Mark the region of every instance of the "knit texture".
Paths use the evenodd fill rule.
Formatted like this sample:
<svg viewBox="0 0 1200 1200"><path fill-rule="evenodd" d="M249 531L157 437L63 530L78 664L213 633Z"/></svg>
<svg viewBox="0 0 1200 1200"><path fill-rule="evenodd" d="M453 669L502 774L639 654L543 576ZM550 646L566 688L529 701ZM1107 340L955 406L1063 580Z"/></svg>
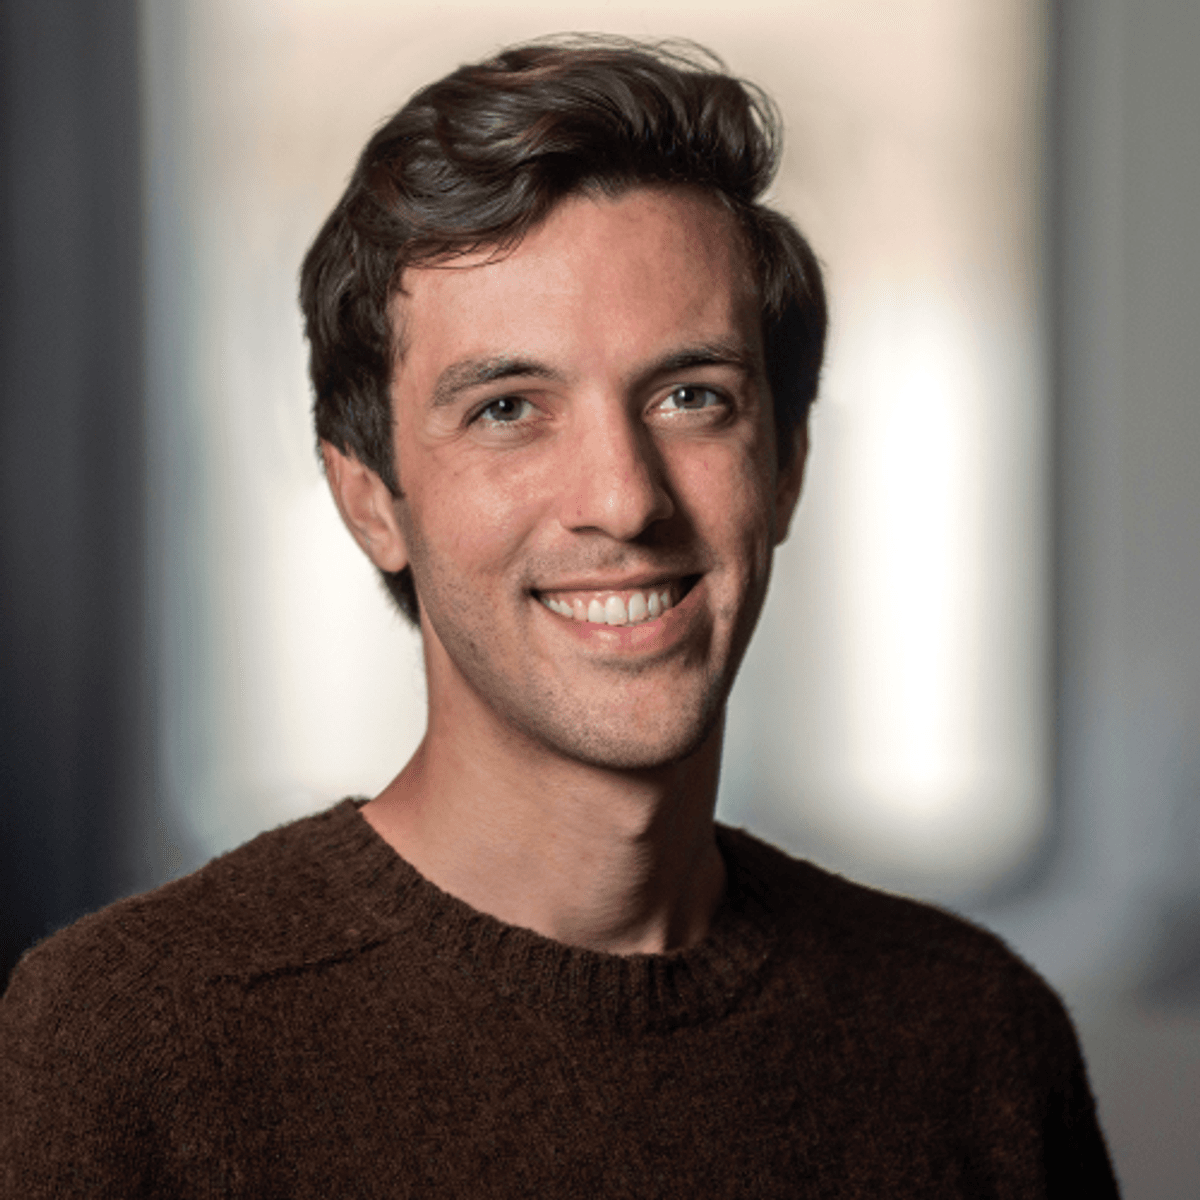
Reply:
<svg viewBox="0 0 1200 1200"><path fill-rule="evenodd" d="M615 956L569 947L486 916L439 890L393 852L349 802L264 835L187 877L83 919L26 954L0 1004L0 1181L4 1197L290 1197L971 1197L1114 1196L1116 1192L1072 1026L1054 993L994 937L938 910L861 888L725 827L717 832L728 870L727 895L703 944L674 954Z"/></svg>

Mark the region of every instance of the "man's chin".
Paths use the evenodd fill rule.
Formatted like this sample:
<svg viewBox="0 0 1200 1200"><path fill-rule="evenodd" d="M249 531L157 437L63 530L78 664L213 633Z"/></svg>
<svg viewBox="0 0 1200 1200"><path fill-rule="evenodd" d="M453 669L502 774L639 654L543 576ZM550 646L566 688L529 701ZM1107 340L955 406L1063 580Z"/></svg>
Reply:
<svg viewBox="0 0 1200 1200"><path fill-rule="evenodd" d="M670 727L636 727L632 724L620 723L613 727L530 730L533 737L553 752L587 766L613 771L648 772L674 767L698 755L722 736L723 706L716 706L715 711L703 713L691 721L673 721Z"/></svg>

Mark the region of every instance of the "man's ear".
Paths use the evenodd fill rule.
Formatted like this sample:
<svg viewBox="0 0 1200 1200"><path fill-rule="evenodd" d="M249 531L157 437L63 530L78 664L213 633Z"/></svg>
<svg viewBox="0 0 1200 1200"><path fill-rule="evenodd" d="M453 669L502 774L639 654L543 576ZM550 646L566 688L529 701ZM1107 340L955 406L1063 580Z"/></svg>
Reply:
<svg viewBox="0 0 1200 1200"><path fill-rule="evenodd" d="M776 484L776 545L782 544L788 536L791 520L797 506L803 484L809 444L807 419L793 433L793 451L790 461L780 469Z"/></svg>
<svg viewBox="0 0 1200 1200"><path fill-rule="evenodd" d="M321 440L321 450L327 479L337 508L347 528L377 568L390 573L403 569L408 563L407 545L396 512L395 498L378 474L353 457L342 452L330 442Z"/></svg>

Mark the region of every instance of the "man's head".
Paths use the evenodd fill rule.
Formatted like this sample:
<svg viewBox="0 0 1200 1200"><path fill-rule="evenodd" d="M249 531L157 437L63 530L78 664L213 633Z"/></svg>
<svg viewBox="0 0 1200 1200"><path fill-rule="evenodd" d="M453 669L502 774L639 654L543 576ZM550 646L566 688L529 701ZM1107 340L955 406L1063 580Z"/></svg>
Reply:
<svg viewBox="0 0 1200 1200"><path fill-rule="evenodd" d="M790 222L758 203L778 167L778 123L768 98L724 73L718 61L698 51L644 46L613 39L588 39L515 47L486 62L464 67L416 94L369 142L342 198L303 263L301 296L310 348L317 436L369 468L399 497L406 482L395 460L393 385L403 363L407 334L402 304L406 270L512 250L570 196L618 197L639 188L664 187L705 195L728 213L741 236L756 298L780 467L792 462L816 389L824 345L826 310L820 272L809 246ZM393 598L410 619L417 620L417 590L408 564L383 574Z"/></svg>

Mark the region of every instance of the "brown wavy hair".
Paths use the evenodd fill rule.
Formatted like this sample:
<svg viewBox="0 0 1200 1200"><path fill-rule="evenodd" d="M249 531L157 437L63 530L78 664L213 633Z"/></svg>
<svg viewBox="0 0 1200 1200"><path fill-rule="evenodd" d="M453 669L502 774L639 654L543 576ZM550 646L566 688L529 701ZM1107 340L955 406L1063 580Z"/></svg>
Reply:
<svg viewBox="0 0 1200 1200"><path fill-rule="evenodd" d="M585 191L615 196L640 185L676 185L702 189L720 200L737 219L753 255L781 465L789 462L817 389L828 315L820 269L809 245L790 220L758 202L778 169L782 127L773 102L758 87L730 76L717 56L689 42L643 43L608 37L571 37L512 47L483 62L465 66L417 92L367 143L344 194L304 258L300 294L309 345L316 434L371 468L397 497L403 495L394 464L390 387L401 332L393 327L388 308L405 268L485 249L510 250L565 197ZM401 612L415 622L419 612L411 570L382 574Z"/></svg>

